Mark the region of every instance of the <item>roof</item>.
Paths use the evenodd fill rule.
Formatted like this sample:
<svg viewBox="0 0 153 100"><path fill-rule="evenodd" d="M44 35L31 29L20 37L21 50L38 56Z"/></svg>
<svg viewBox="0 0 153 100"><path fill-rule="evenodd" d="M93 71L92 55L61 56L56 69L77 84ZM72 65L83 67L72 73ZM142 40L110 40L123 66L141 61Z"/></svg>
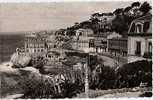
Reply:
<svg viewBox="0 0 153 100"><path fill-rule="evenodd" d="M151 13L147 13L147 14L132 21L130 27L128 31L128 36L130 34L134 34L135 32L134 33L135 29L132 31L132 27L136 27L134 26L133 25L133 24L139 22L143 24L145 23L143 22L149 22L150 24L150 25L146 32L144 33L145 32L138 33L141 34L143 33L144 34L153 32L152 31L152 14Z"/></svg>
<svg viewBox="0 0 153 100"><path fill-rule="evenodd" d="M147 20L152 21L152 14L151 13L147 13L147 14L134 20L133 22L139 21L142 20Z"/></svg>

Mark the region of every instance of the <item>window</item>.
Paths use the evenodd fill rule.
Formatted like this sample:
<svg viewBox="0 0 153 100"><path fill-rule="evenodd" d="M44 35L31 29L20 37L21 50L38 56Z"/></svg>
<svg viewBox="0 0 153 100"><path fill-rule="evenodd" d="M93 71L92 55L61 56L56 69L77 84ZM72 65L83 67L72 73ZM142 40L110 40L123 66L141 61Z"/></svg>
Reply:
<svg viewBox="0 0 153 100"><path fill-rule="evenodd" d="M36 52L36 49L34 49L34 52Z"/></svg>
<svg viewBox="0 0 153 100"><path fill-rule="evenodd" d="M136 49L135 54L137 55L141 55L141 43L142 42L138 41L136 43Z"/></svg>
<svg viewBox="0 0 153 100"><path fill-rule="evenodd" d="M43 52L43 49L41 49L41 52Z"/></svg>
<svg viewBox="0 0 153 100"><path fill-rule="evenodd" d="M148 44L148 52L152 52L152 43L150 41Z"/></svg>
<svg viewBox="0 0 153 100"><path fill-rule="evenodd" d="M143 25L139 24L137 26L137 33L141 33L142 31L142 26Z"/></svg>
<svg viewBox="0 0 153 100"><path fill-rule="evenodd" d="M145 33L146 31L147 33L148 28L149 30L150 24L149 22L145 22L144 25L143 29Z"/></svg>

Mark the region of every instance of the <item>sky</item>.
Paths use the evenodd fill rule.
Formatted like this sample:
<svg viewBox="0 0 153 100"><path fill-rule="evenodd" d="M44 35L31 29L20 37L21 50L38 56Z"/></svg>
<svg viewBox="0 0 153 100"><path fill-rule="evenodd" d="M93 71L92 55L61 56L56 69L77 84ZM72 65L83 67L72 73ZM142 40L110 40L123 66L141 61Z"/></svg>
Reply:
<svg viewBox="0 0 153 100"><path fill-rule="evenodd" d="M119 1L117 2L61 2L43 3L1 3L0 6L0 33L7 32L17 32L30 31L49 30L53 30L57 29L64 28L74 25L75 22L79 22L84 21L89 19L91 14L97 12L101 13L104 12L112 12L117 8L124 8L128 6L133 2L131 1L127 2Z"/></svg>

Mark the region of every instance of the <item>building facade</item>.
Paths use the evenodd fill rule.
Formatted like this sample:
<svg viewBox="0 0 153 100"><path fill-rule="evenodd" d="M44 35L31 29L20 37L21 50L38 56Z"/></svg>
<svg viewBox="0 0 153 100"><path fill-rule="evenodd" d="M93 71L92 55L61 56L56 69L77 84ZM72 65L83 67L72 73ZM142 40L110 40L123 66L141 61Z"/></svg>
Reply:
<svg viewBox="0 0 153 100"><path fill-rule="evenodd" d="M29 33L31 34L26 34L25 37L25 41L23 42L25 42L24 46L25 52L33 56L37 55L40 56L45 56L45 54L47 51L46 40L41 37L36 34L38 33L34 34L36 33Z"/></svg>
<svg viewBox="0 0 153 100"><path fill-rule="evenodd" d="M121 55L126 56L127 54L128 49L127 51L127 45L128 41L127 43L128 39L126 38L121 38L123 37L119 38L114 38L108 39L108 45L107 49L108 47L108 52L113 53L117 54L115 53L117 53Z"/></svg>
<svg viewBox="0 0 153 100"><path fill-rule="evenodd" d="M106 53L107 45L107 36L109 33L108 34L107 33L103 34L96 34L98 35L95 34L90 37L93 37L93 39L90 39L89 44L90 48L94 48L92 49L93 51L91 52L98 52L96 53L100 52L98 53L105 51Z"/></svg>
<svg viewBox="0 0 153 100"><path fill-rule="evenodd" d="M128 53L129 57L134 56L137 56L137 58L138 56L138 60L142 60L140 59L139 58L145 57L143 56L147 53L148 54L152 54L152 15L149 13L147 14L146 15L139 18L135 20L131 23L131 26L128 33ZM127 59L130 61L128 62L131 62L130 59L131 58Z"/></svg>

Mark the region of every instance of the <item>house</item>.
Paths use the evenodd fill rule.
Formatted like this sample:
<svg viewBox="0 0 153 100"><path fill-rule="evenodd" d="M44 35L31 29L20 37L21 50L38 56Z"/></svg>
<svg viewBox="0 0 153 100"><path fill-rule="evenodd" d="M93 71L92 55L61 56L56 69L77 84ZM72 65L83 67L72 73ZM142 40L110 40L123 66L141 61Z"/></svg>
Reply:
<svg viewBox="0 0 153 100"><path fill-rule="evenodd" d="M137 60L142 60L144 56L144 55L148 54L152 55L152 14L150 13L148 13L144 16L140 17L136 19L132 22L128 32L128 56L129 54L128 62L132 62L132 57L137 58L136 60L135 58L135 62Z"/></svg>

